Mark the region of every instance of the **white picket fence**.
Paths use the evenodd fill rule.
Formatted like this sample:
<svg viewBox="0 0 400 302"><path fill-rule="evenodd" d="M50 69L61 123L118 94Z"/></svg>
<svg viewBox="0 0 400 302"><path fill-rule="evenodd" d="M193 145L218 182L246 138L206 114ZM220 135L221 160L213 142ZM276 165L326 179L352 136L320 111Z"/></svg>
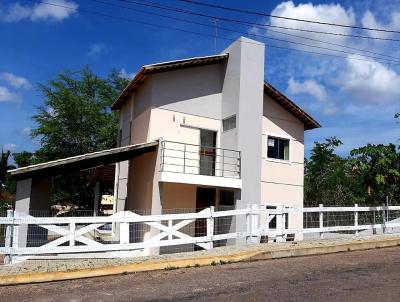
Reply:
<svg viewBox="0 0 400 302"><path fill-rule="evenodd" d="M48 259L59 258L126 257L139 256L159 253L161 248L186 245L198 246L203 249L213 248L216 242L227 244L268 242L272 241L283 242L295 235L302 239L303 234L316 233L323 237L324 233L340 232L359 236L362 231L371 230L374 235L378 229L383 233L400 227L400 206L378 207L328 207L294 208L281 205L252 205L244 209L221 211L214 211L214 206L195 213L167 214L157 215L140 215L127 211L119 212L111 216L83 217L35 217L9 210L7 217L0 217L0 225L5 229L4 242L0 248L0 254L5 254L4 263L13 263L27 259L44 258ZM299 213L303 215L303 227L293 228L294 219L298 219ZM28 238L40 234L41 239L35 244L29 243ZM108 241L101 240L105 232L113 239ZM110 226L110 231L104 230L104 226ZM221 219L225 219L225 223L221 225Z"/></svg>

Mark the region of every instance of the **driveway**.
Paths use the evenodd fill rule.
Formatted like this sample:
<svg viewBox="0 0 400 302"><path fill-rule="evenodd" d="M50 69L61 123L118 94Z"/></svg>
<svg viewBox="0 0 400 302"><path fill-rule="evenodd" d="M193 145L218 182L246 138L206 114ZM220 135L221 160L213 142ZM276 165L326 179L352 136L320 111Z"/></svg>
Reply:
<svg viewBox="0 0 400 302"><path fill-rule="evenodd" d="M247 263L226 264L213 266L140 273L134 274L29 285L0 287L0 301L98 301L241 301L355 301L400 301L400 247L316 256L282 259Z"/></svg>

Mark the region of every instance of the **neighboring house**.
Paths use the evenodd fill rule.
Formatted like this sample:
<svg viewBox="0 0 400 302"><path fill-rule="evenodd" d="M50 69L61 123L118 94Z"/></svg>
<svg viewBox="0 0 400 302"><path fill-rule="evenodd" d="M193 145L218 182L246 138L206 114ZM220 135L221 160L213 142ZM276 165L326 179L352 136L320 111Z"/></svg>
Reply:
<svg viewBox="0 0 400 302"><path fill-rule="evenodd" d="M63 168L78 169L116 162L114 211L131 210L143 210L148 213L158 214L167 209L197 209L210 206L230 206L240 208L250 204L283 204L298 207L303 207L304 131L320 127L315 120L280 92L264 80L265 56L265 44L241 37L219 55L192 58L143 66L114 103L111 109L120 111L119 148L50 163L16 170L12 173L19 181L16 207L25 210L34 207L35 175L48 177ZM289 228L302 228L302 215L289 217Z"/></svg>

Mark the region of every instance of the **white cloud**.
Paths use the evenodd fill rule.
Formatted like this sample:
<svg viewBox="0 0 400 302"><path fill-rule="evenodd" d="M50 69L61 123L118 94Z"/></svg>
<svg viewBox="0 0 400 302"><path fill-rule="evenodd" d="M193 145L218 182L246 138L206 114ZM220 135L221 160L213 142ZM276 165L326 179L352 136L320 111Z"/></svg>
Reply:
<svg viewBox="0 0 400 302"><path fill-rule="evenodd" d="M0 20L4 22L17 22L26 19L33 21L61 21L68 18L73 14L77 12L78 4L72 1L62 0L51 0L53 5L40 2L33 5L22 5L18 2L11 5L6 9L0 10Z"/></svg>
<svg viewBox="0 0 400 302"><path fill-rule="evenodd" d="M96 43L91 45L88 52L87 51L87 56L92 57L97 56L104 51L106 47L105 46L103 43Z"/></svg>
<svg viewBox="0 0 400 302"><path fill-rule="evenodd" d="M362 25L363 27L376 28L388 29L395 30L400 30L400 11L392 11L389 17L389 19L387 23L382 22L377 20L376 16L369 10L367 10L364 14L361 20ZM393 34L389 33L387 33L372 31L367 31L367 33L371 36L380 37L384 37L386 38Z"/></svg>
<svg viewBox="0 0 400 302"><path fill-rule="evenodd" d="M353 56L349 56L347 60L347 67L339 76L336 82L340 90L348 94L353 97L355 102L366 105L369 104L383 104L399 102L400 100L400 74L380 63L375 61L368 61L352 60Z"/></svg>
<svg viewBox="0 0 400 302"><path fill-rule="evenodd" d="M9 91L8 88L1 86L0 87L0 102L17 102L21 101L21 97L19 94Z"/></svg>
<svg viewBox="0 0 400 302"><path fill-rule="evenodd" d="M137 73L132 72L134 73L131 73L127 72L123 67L120 71L120 76L127 79L133 79L136 74Z"/></svg>
<svg viewBox="0 0 400 302"><path fill-rule="evenodd" d="M296 81L295 79L291 77L288 81L288 87L287 89L288 93L293 95L300 94L308 94L312 96L319 101L325 101L327 97L327 94L324 86L318 83L314 80L312 79L306 80L303 82Z"/></svg>
<svg viewBox="0 0 400 302"><path fill-rule="evenodd" d="M4 73L0 73L0 79L5 81L9 83L12 86L16 88L30 89L32 86L29 81L25 78L18 76L17 76L12 73L8 72L2 72Z"/></svg>
<svg viewBox="0 0 400 302"><path fill-rule="evenodd" d="M273 15L301 19L312 20L331 23L338 23L346 25L355 25L355 14L351 8L347 10L339 4L319 4L315 5L311 3L298 4L297 6L291 1L287 1L281 3L275 7L271 13ZM291 20L275 18L270 18L269 20L265 20L269 25L300 29L304 29L314 31L332 31L331 28L320 24L301 22ZM321 34L309 32L291 31L286 31L289 33L304 37L322 40L321 39ZM334 42L342 42L347 38L340 36L327 36L323 36L323 40ZM344 27L334 28L334 32L342 34L350 34L352 29ZM302 41L304 44L304 39L294 38L293 37L289 40L296 41ZM250 32L253 33L259 33L261 30L253 28ZM279 36L271 31L267 33L271 36ZM273 28L273 30L286 32L284 29ZM298 48L303 48L306 46L295 46ZM279 38L283 38L280 34ZM320 44L314 42L312 44ZM286 36L285 39L289 39Z"/></svg>
<svg viewBox="0 0 400 302"><path fill-rule="evenodd" d="M21 133L28 136L31 134L32 128L28 127L21 129Z"/></svg>
<svg viewBox="0 0 400 302"><path fill-rule="evenodd" d="M11 143L7 143L9 144L4 144L3 147L4 150L7 151L11 151L15 150L18 146L17 144Z"/></svg>

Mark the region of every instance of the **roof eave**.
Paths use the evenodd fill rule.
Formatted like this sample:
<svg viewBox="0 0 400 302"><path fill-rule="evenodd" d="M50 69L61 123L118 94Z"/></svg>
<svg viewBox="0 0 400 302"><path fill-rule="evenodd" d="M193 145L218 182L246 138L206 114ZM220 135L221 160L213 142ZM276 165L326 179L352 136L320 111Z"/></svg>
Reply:
<svg viewBox="0 0 400 302"><path fill-rule="evenodd" d="M46 177L61 174L60 169L63 173L77 171L97 167L97 166L109 164L125 160L142 154L148 152L153 152L157 147L160 141L156 140L151 142L115 148L66 158L56 160L29 166L7 171L9 175L16 179L24 179L34 177Z"/></svg>
<svg viewBox="0 0 400 302"><path fill-rule="evenodd" d="M264 81L264 92L275 100L279 102L284 108L294 115L298 119L303 122L305 130L310 130L322 127L316 120L303 110L291 100L270 84Z"/></svg>
<svg viewBox="0 0 400 302"><path fill-rule="evenodd" d="M140 70L124 89L113 104L112 103L111 109L114 110L120 109L122 105L130 96L133 91L141 84L142 84L146 76L150 74L171 71L184 68L201 66L220 63L221 62L229 57L229 54L224 54L210 56L198 57L174 61L166 62L142 66Z"/></svg>

